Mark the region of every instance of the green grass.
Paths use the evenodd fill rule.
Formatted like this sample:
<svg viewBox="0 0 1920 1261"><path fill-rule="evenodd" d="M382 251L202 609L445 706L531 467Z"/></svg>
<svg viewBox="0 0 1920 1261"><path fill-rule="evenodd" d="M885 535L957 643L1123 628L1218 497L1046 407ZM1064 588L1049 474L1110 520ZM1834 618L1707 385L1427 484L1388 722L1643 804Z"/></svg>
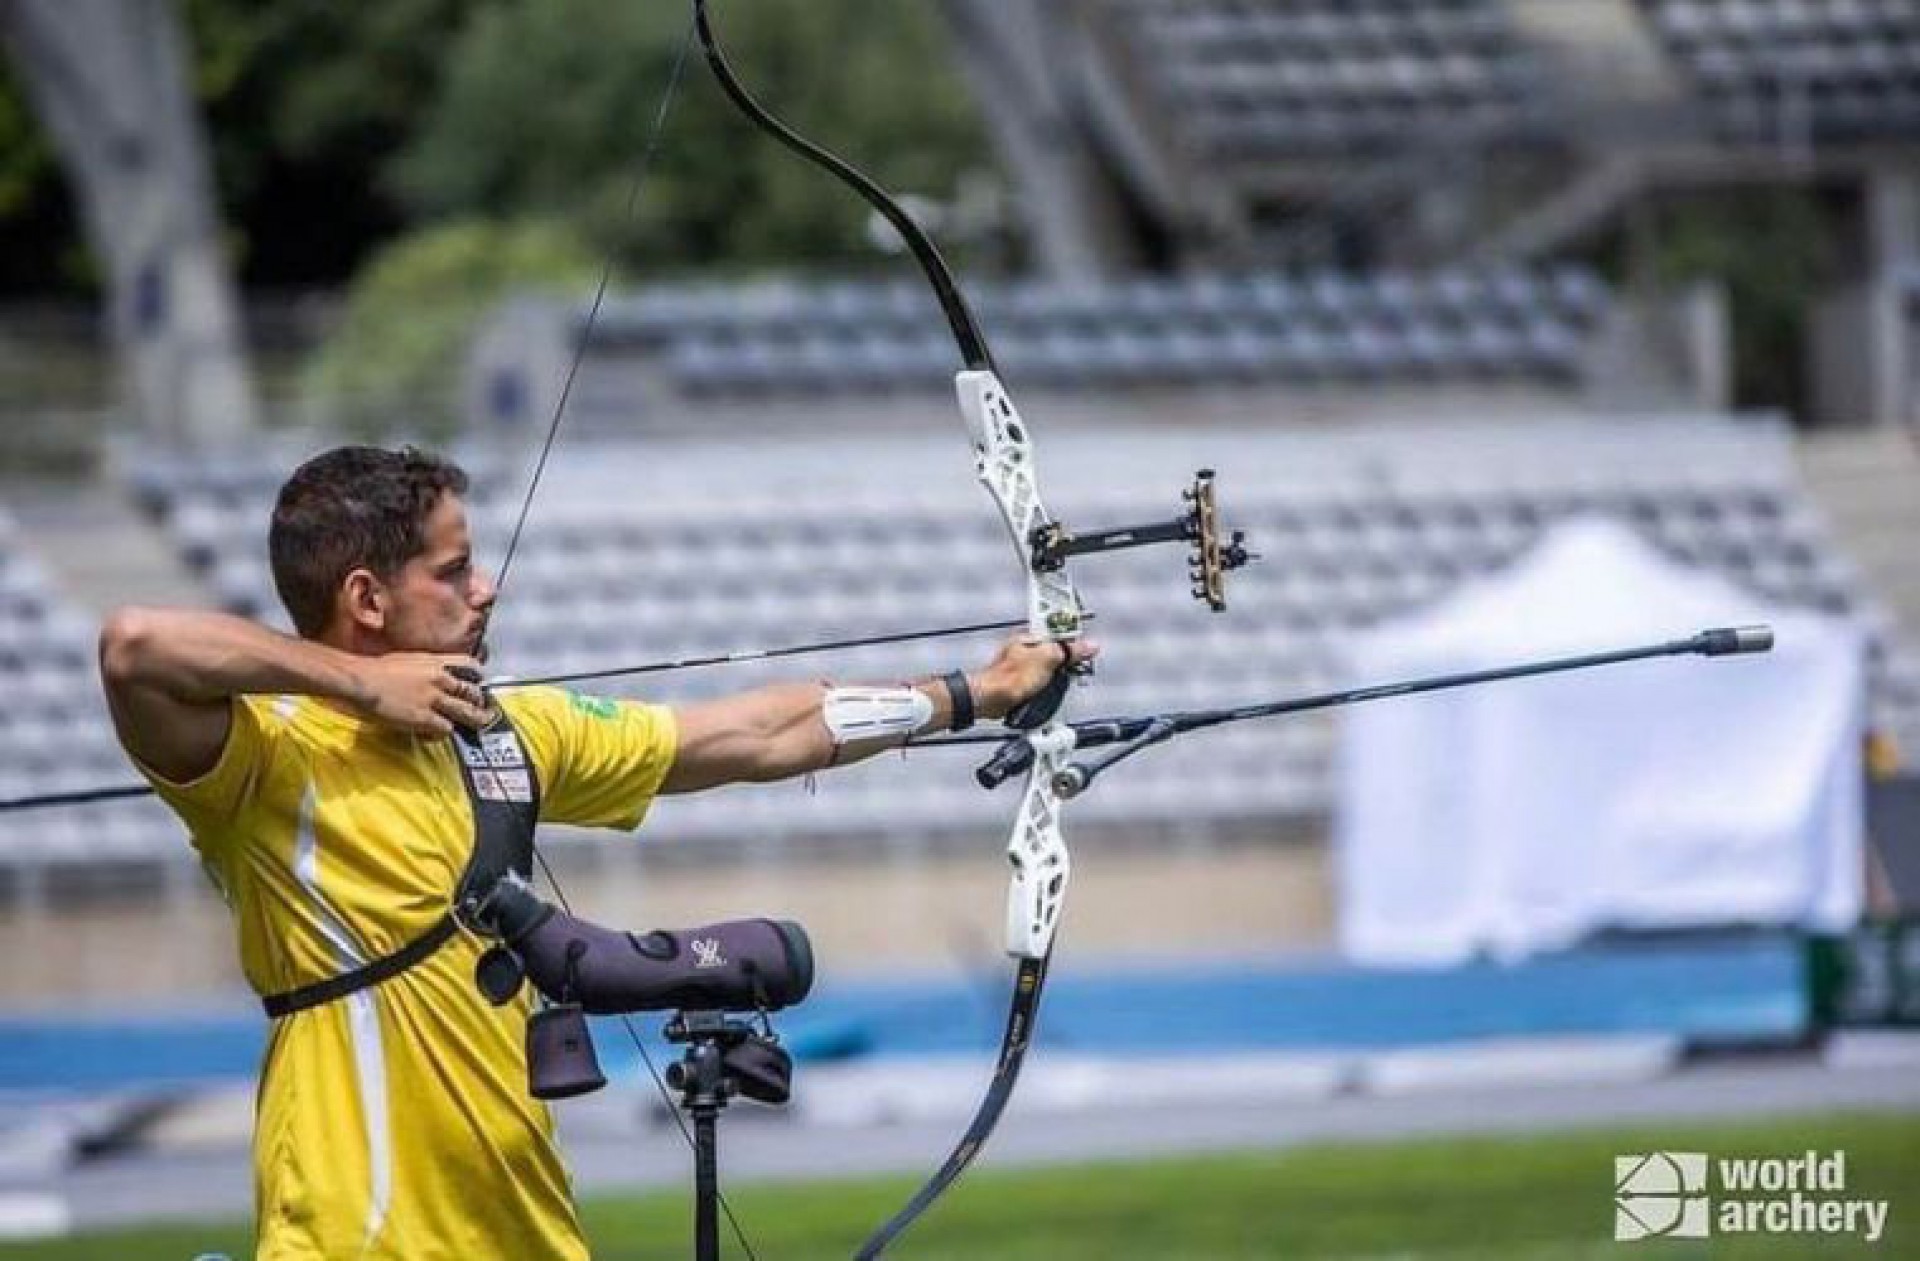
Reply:
<svg viewBox="0 0 1920 1261"><path fill-rule="evenodd" d="M896 1246L896 1255L914 1261L1174 1261L1186 1258L1319 1258L1475 1261L1572 1261L1589 1258L1920 1258L1920 1116L1826 1115L1735 1126L1679 1124L1529 1137L1326 1146L1155 1162L994 1171L976 1169ZM1703 1150L1713 1155L1792 1155L1811 1149L1848 1151L1849 1196L1892 1199L1888 1234L1878 1245L1797 1237L1619 1245L1612 1242L1612 1155L1661 1148ZM761 1261L846 1258L869 1229L896 1209L917 1182L912 1178L732 1186L728 1195ZM587 1201L584 1210L597 1261L683 1261L690 1253L690 1196L673 1192ZM33 1244L0 1245L0 1259L32 1256L52 1261L182 1261L211 1250L248 1258L251 1242L243 1224L153 1228ZM729 1237L724 1255L743 1256Z"/></svg>

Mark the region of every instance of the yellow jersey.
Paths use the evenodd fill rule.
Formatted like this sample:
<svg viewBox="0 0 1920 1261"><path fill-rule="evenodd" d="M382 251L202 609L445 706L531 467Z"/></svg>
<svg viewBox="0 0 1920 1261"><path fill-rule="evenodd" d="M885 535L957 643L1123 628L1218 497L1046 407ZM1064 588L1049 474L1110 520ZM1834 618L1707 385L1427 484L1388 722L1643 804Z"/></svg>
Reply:
<svg viewBox="0 0 1920 1261"><path fill-rule="evenodd" d="M528 1095L524 1040L531 995L494 1009L475 987L476 942L459 933L426 961L382 984L278 1020L271 1029L257 1094L254 1152L258 1261L452 1261L572 1261L588 1256L547 1106ZM236 697L231 730L216 766L195 781L176 784L144 772L192 833L193 844L233 909L244 976L260 995L291 991L388 955L429 930L447 910L473 846L472 813L451 740L406 735L310 697ZM677 734L670 710L532 687L500 695L538 778L541 820L630 830L639 824L675 758Z"/></svg>

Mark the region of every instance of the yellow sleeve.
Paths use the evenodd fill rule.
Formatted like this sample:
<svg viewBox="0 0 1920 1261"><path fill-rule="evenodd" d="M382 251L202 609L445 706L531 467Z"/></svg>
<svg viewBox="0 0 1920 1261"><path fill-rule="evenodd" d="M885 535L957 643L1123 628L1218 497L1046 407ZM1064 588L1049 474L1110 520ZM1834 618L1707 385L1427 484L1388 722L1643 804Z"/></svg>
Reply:
<svg viewBox="0 0 1920 1261"><path fill-rule="evenodd" d="M677 751L678 731L670 708L592 696L551 688L529 688L514 693L504 701L540 778L542 821L631 830L640 824L672 765Z"/></svg>
<svg viewBox="0 0 1920 1261"><path fill-rule="evenodd" d="M240 696L232 699L230 728L216 765L198 777L187 781L172 781L134 758L134 765L192 833L196 847L206 852L218 839L231 834L233 821L247 804L270 758L273 725L263 721L262 708L273 703L273 697Z"/></svg>

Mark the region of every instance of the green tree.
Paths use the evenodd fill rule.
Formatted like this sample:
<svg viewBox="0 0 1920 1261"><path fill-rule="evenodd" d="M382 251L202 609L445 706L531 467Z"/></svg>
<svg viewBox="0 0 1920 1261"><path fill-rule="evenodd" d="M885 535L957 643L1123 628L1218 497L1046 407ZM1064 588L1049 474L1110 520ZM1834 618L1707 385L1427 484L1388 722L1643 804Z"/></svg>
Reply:
<svg viewBox="0 0 1920 1261"><path fill-rule="evenodd" d="M647 279L698 270L749 271L819 265L841 272L875 256L865 232L869 211L851 192L758 132L724 97L689 40L689 16L684 4L607 4L602 0L506 0L474 8L449 51L439 92L407 148L386 166L385 182L426 225L383 251L352 285L346 319L319 356L307 383L334 401L334 418L375 431L399 423L435 431L452 424L460 356L479 322L506 292L573 287L611 261ZM986 145L963 86L951 68L929 6L875 6L856 0L758 0L724 6L725 35L747 78L774 108L872 170L889 187L946 198L963 172L985 164ZM685 49L680 90L643 183L635 180L664 92Z"/></svg>
<svg viewBox="0 0 1920 1261"><path fill-rule="evenodd" d="M1713 277L1725 286L1730 306L1735 404L1802 412L1806 399L1805 345L1812 298L1828 287L1840 262L1836 242L1842 239L1829 209L1813 191L1773 187L1693 197L1667 207L1660 216L1655 268L1663 281Z"/></svg>
<svg viewBox="0 0 1920 1261"><path fill-rule="evenodd" d="M4 57L0 59L0 292L45 291L90 284L92 273L58 163Z"/></svg>
<svg viewBox="0 0 1920 1261"><path fill-rule="evenodd" d="M340 283L370 248L406 227L406 209L375 175L406 142L437 89L448 49L470 15L492 0L387 0L375 5L341 5L319 0L179 0L190 34L194 90L202 109L227 238L244 284L268 288ZM91 288L94 272L59 168L10 70L0 59L0 291L73 293Z"/></svg>
<svg viewBox="0 0 1920 1261"><path fill-rule="evenodd" d="M865 235L866 211L853 195L755 130L725 99L693 48L657 157L630 213L633 176L660 97L689 31L685 4L607 4L602 0L506 0L475 12L450 54L441 92L412 143L390 169L394 185L417 214L552 215L574 222L589 240L647 274L719 266L741 270L818 263L841 269L873 254ZM871 171L891 188L948 198L961 174L988 165L985 139L965 90L948 59L934 11L927 3L876 5L864 0L745 0L716 6L716 19L745 79L769 106Z"/></svg>
<svg viewBox="0 0 1920 1261"><path fill-rule="evenodd" d="M465 24L489 0L387 0L371 5L337 4L322 0L183 0L193 37L197 77L221 195L244 283L258 286L307 287L339 283L371 250L408 227L407 209L376 176L384 164L407 143L438 90L447 54Z"/></svg>
<svg viewBox="0 0 1920 1261"><path fill-rule="evenodd" d="M839 269L870 256L864 209L841 187L802 165L731 110L693 49L657 163L632 213L627 204L640 149L690 24L687 0L386 0L376 5L341 5L325 0L180 0L191 34L196 92L202 104L226 229L243 284L258 289L337 285L382 243L445 218L562 218L594 245L649 273L720 266L741 270L816 261ZM967 171L991 169L987 146L929 0L886 6L858 0L726 0L715 13L748 81L779 111L871 170L889 186L944 199ZM17 89L0 66L0 290L73 292L91 284L91 269L56 165Z"/></svg>

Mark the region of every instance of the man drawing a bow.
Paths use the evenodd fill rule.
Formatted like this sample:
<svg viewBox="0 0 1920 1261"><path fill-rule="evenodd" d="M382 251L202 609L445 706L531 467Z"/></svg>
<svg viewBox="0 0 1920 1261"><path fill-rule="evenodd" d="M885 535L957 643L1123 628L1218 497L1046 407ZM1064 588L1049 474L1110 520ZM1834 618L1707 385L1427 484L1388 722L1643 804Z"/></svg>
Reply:
<svg viewBox="0 0 1920 1261"><path fill-rule="evenodd" d="M484 692L478 682L495 587L474 562L463 500L468 480L456 466L420 451L345 447L310 460L281 488L269 532L273 580L298 633L291 637L229 614L182 609L126 608L110 617L100 639L101 672L121 743L181 821L235 914L242 970L274 1016L260 1084L254 1141L258 1254L265 1261L580 1258L587 1254L546 1106L528 1096L524 1041L529 994L493 1008L473 984L482 941L450 927L449 909L475 846L476 793L535 803L539 820L633 830L656 795L784 779L868 758L913 734L1001 716L1043 690L1059 667L1091 658L1092 645L1009 640L985 668L892 688L838 688L798 681L677 708L584 698L550 687ZM507 741L501 767L464 780L456 729Z"/></svg>

